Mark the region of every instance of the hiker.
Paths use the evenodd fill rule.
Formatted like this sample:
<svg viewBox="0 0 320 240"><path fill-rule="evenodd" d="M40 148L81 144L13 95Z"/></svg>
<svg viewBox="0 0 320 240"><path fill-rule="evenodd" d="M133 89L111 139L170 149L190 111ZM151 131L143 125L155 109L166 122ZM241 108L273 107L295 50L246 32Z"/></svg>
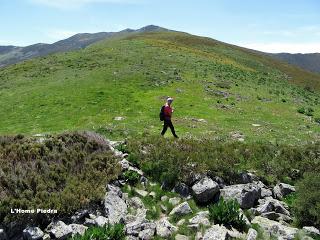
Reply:
<svg viewBox="0 0 320 240"><path fill-rule="evenodd" d="M161 135L163 136L167 130L168 127L170 127L172 133L175 138L179 138L178 137L175 132L174 127L171 120L172 114L174 110L173 109L171 106L172 102L173 102L173 98L169 97L170 98L167 98L166 104L163 106L162 106L160 114L160 120L163 121L164 121L163 128Z"/></svg>

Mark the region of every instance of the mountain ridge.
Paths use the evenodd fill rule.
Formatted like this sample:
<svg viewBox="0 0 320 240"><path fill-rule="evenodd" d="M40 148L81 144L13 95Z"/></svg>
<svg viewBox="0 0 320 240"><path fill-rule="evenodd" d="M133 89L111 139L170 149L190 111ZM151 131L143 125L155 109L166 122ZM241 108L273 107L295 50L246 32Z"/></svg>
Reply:
<svg viewBox="0 0 320 240"><path fill-rule="evenodd" d="M138 33L157 31L171 31L171 30L154 25L148 25L136 30L128 28L117 32L108 32L86 33L78 33L66 39L60 40L51 44L45 43L38 43L23 47L17 46L0 46L0 67L3 67L37 57L45 56L49 54L70 51L84 48L92 44L105 39L118 36L125 34Z"/></svg>
<svg viewBox="0 0 320 240"><path fill-rule="evenodd" d="M320 53L308 53L304 54L300 53L276 53L274 54L270 53L269 55L275 58L288 63L302 68L312 72L319 73L320 73Z"/></svg>

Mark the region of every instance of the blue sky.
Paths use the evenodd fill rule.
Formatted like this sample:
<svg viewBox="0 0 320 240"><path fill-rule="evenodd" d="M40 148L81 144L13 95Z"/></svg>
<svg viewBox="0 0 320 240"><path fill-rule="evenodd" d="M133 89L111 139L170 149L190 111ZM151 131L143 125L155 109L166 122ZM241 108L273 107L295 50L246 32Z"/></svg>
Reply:
<svg viewBox="0 0 320 240"><path fill-rule="evenodd" d="M51 43L68 37L76 33L83 32L118 31L127 28L135 29L146 25L153 24L172 29L209 37L226 42L268 52L320 52L320 1L316 0L170 0L156 0L152 1L144 0L2 0L0 7L1 12L0 19L0 45L28 45L40 42Z"/></svg>

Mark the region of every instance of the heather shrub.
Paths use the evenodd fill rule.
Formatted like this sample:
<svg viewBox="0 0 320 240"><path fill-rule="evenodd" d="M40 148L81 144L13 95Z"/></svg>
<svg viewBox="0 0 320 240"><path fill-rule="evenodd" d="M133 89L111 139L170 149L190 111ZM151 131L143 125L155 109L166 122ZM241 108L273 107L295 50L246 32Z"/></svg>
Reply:
<svg viewBox="0 0 320 240"><path fill-rule="evenodd" d="M105 184L117 177L120 170L116 159L103 138L93 133L85 132L78 132L74 133L66 133L53 136L48 136L41 139L20 137L0 137L0 222L6 223L13 220L18 220L24 222L30 222L34 221L41 224L50 220L53 215L43 214L30 214L26 215L18 214L10 214L10 208L33 209L41 208L44 209L56 209L59 215L71 214L75 210L101 201L104 194Z"/></svg>

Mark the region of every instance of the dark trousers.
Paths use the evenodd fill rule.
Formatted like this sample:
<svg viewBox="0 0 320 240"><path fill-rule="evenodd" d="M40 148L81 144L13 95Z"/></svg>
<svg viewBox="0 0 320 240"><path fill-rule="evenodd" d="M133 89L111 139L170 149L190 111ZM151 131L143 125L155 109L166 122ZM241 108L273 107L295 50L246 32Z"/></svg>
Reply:
<svg viewBox="0 0 320 240"><path fill-rule="evenodd" d="M161 135L164 135L166 132L168 128L169 126L171 130L171 131L173 135L173 136L177 138L178 136L176 135L174 127L172 123L171 119L166 119L164 120L163 131L162 129Z"/></svg>

